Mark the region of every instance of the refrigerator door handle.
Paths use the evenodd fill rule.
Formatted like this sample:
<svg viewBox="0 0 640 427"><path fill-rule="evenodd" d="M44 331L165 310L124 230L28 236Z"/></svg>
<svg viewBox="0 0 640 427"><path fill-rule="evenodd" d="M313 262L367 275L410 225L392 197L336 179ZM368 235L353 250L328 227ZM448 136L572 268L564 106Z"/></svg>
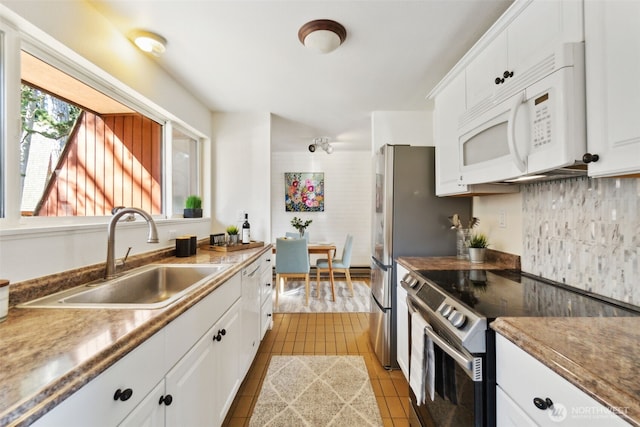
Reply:
<svg viewBox="0 0 640 427"><path fill-rule="evenodd" d="M392 266L381 263L378 259L373 256L371 258L373 263L374 263L381 269L386 272Z"/></svg>
<svg viewBox="0 0 640 427"><path fill-rule="evenodd" d="M380 303L376 297L376 296L372 294L371 297L373 302L378 306L379 310L385 313L391 310L391 308L387 307L385 307L382 305Z"/></svg>

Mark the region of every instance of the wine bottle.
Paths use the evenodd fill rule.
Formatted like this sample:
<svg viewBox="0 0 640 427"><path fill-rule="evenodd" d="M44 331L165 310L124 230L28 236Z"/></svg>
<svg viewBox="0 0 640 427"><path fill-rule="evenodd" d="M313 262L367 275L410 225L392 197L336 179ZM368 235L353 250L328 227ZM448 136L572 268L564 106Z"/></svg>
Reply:
<svg viewBox="0 0 640 427"><path fill-rule="evenodd" d="M249 244L250 242L250 225L248 219L248 215L249 214L245 213L245 218L244 222L242 226L242 244Z"/></svg>

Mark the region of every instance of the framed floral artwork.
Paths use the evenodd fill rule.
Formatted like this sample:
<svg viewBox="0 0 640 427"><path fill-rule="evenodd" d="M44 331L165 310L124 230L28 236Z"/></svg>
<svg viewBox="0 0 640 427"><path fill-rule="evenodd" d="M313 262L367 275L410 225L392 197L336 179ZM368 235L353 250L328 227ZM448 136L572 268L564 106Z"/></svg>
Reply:
<svg viewBox="0 0 640 427"><path fill-rule="evenodd" d="M324 212L324 173L312 172L285 172L285 211L290 212Z"/></svg>

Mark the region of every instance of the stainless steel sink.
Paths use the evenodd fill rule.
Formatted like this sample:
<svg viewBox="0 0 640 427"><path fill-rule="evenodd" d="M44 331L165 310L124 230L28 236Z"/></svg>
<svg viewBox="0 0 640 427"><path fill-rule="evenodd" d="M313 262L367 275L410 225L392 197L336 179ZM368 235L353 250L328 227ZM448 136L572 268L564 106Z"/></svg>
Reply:
<svg viewBox="0 0 640 427"><path fill-rule="evenodd" d="M109 280L103 280L80 286L17 306L23 308L110 308L133 309L151 309L164 307L179 299L191 290L210 282L231 265L175 264L153 264L130 271L122 276Z"/></svg>

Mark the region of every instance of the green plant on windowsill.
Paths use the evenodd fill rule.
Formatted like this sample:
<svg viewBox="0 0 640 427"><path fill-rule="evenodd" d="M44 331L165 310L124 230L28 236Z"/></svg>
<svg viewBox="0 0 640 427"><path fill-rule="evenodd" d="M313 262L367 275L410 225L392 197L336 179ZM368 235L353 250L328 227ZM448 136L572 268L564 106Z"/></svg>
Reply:
<svg viewBox="0 0 640 427"><path fill-rule="evenodd" d="M472 235L469 241L469 248L486 248L489 246L488 239L485 235L481 233L477 233L477 234Z"/></svg>
<svg viewBox="0 0 640 427"><path fill-rule="evenodd" d="M202 218L202 200L199 196L195 195L191 195L186 199L184 213L184 218Z"/></svg>

